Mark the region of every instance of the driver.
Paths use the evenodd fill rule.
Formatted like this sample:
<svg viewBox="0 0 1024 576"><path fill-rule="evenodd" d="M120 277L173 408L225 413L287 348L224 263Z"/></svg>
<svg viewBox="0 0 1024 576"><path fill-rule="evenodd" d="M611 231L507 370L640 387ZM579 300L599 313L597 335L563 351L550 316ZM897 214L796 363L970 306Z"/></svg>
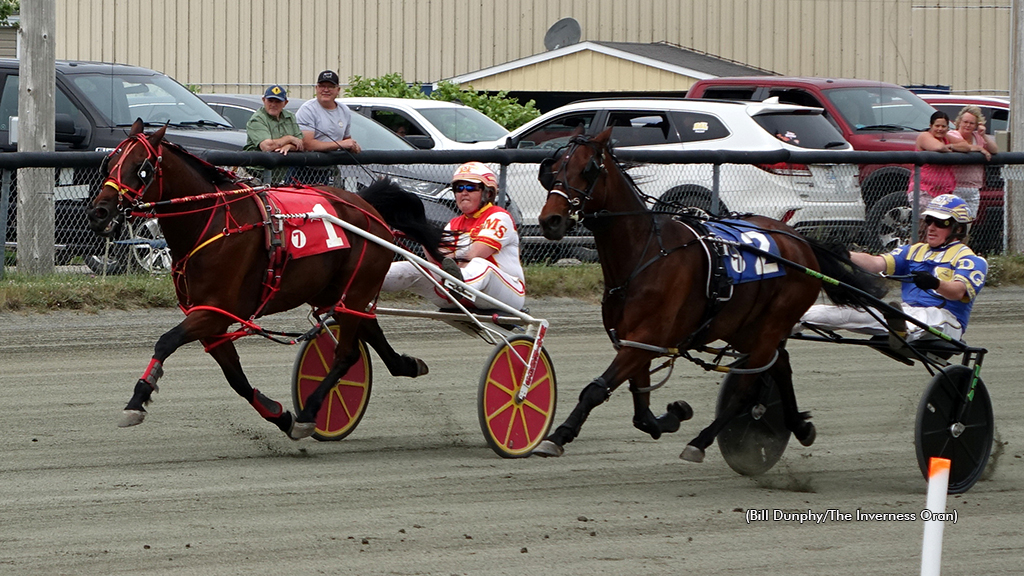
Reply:
<svg viewBox="0 0 1024 576"><path fill-rule="evenodd" d="M850 252L850 260L870 272L912 276L912 282L902 283L902 309L904 313L959 341L966 329L974 300L983 287L987 271L987 262L963 243L973 219L970 209L964 200L951 194L943 194L933 198L922 213L925 241L900 247L887 254L877 256L859 252ZM888 331L867 312L848 307L814 304L802 318L800 322L832 329L842 329L868 334L884 334ZM910 325L908 334L905 319L888 320L894 330L910 342L929 334L917 325Z"/></svg>
<svg viewBox="0 0 1024 576"><path fill-rule="evenodd" d="M445 228L453 237L449 247L441 251L450 255L442 264L444 270L477 290L520 311L525 303L524 275L519 258L519 239L513 219L507 211L493 204L497 194L497 175L481 162L469 162L458 167L452 178L452 188L460 215L452 219ZM401 261L391 265L382 287L383 292L410 290L443 307L451 303L411 262ZM481 302L479 307L486 308L486 304Z"/></svg>

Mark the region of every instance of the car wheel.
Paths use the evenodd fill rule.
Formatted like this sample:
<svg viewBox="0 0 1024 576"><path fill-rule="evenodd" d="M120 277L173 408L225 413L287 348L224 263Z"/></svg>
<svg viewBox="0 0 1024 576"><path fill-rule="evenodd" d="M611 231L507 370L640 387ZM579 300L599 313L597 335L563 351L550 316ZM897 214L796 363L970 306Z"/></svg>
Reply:
<svg viewBox="0 0 1024 576"><path fill-rule="evenodd" d="M867 214L864 238L866 246L870 251L877 253L888 252L900 246L911 243L912 221L912 211L907 198L906 192L892 192L872 205Z"/></svg>
<svg viewBox="0 0 1024 576"><path fill-rule="evenodd" d="M658 211L665 211L678 212L687 207L697 208L710 214L711 206L711 191L698 187L687 186L672 189L666 192L656 201L653 210ZM719 198L717 215L722 216L728 214L727 206Z"/></svg>

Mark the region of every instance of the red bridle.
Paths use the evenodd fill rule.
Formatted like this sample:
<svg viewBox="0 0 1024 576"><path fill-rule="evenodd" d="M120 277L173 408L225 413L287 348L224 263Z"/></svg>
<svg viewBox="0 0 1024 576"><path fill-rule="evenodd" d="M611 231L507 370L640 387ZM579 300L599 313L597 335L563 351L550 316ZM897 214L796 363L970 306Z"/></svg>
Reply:
<svg viewBox="0 0 1024 576"><path fill-rule="evenodd" d="M117 192L120 204L128 201L127 209L140 203L143 196L154 181L159 179L161 171L160 165L162 157L158 149L153 147L145 135L140 133L125 139L111 154L111 156L121 150L121 155L104 182L104 187L112 187ZM140 180L141 184L138 188L133 188L123 183L122 172L125 159L134 148L140 145L145 149L147 156L139 166L135 176ZM161 189L157 199L163 194Z"/></svg>

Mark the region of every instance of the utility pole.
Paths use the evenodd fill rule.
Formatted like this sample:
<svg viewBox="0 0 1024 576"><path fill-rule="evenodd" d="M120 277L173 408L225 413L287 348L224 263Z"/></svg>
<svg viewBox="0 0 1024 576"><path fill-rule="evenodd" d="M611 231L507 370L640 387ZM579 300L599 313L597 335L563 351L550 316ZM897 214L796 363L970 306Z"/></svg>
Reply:
<svg viewBox="0 0 1024 576"><path fill-rule="evenodd" d="M1024 95L1024 25L1024 0L1012 0L1012 6L1010 92L1011 110L1016 111L1010 115L1010 150L1016 152L1024 151ZM1007 254L1017 254L1024 251L1024 179L1019 178L1006 178L1005 203L1005 226L1007 242ZM1008 175L1019 175L1018 166L1004 168Z"/></svg>
<svg viewBox="0 0 1024 576"><path fill-rule="evenodd" d="M21 4L21 25L18 32L23 48L19 66L18 151L53 152L55 147L55 52L56 0L32 0ZM23 168L18 170L17 181L18 196L17 243L17 263L19 272L39 275L52 273L54 269L54 168Z"/></svg>

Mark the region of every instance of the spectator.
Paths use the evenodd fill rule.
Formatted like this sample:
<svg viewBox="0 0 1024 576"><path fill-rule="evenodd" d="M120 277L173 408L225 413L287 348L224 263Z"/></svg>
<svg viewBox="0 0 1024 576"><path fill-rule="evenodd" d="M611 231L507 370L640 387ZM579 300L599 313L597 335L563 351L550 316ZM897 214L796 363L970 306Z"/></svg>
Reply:
<svg viewBox="0 0 1024 576"><path fill-rule="evenodd" d="M291 150L304 151L303 136L294 114L284 109L288 101L286 89L279 85L273 85L267 88L263 97L263 107L255 112L246 124L247 140L243 150L253 151L277 152L285 155ZM271 177L272 183L279 183L285 179L290 169L278 168L273 170ZM262 169L258 167L250 167L249 172L255 175L262 174Z"/></svg>
<svg viewBox="0 0 1024 576"><path fill-rule="evenodd" d="M971 147L962 140L952 141L948 138L949 118L945 112L937 111L930 116L930 125L928 130L920 133L916 140L916 151L950 152L952 151L968 152ZM952 193L956 186L952 165L940 165L926 164L921 166L920 175L920 193L919 204L922 211L931 199L940 195ZM914 180L911 176L908 188L908 200L913 203Z"/></svg>
<svg viewBox="0 0 1024 576"><path fill-rule="evenodd" d="M987 160L991 160L991 156L998 152L998 147L994 139L986 133L985 119L979 107L974 105L969 105L962 108L955 119L956 129L948 132L949 139L965 141L971 146L970 152L981 152ZM985 169L982 164L953 166L955 181L954 194L964 199L972 211L976 216L980 203L980 190L985 180Z"/></svg>
<svg viewBox="0 0 1024 576"><path fill-rule="evenodd" d="M307 101L299 108L296 117L303 136L304 150L325 152L339 150L346 150L352 153L358 153L362 150L359 145L350 135L351 113L347 106L338 103L336 99L340 93L339 77L334 71L326 70L318 75L315 99ZM334 168L315 169L313 175L306 180L312 183L331 184L336 172Z"/></svg>

